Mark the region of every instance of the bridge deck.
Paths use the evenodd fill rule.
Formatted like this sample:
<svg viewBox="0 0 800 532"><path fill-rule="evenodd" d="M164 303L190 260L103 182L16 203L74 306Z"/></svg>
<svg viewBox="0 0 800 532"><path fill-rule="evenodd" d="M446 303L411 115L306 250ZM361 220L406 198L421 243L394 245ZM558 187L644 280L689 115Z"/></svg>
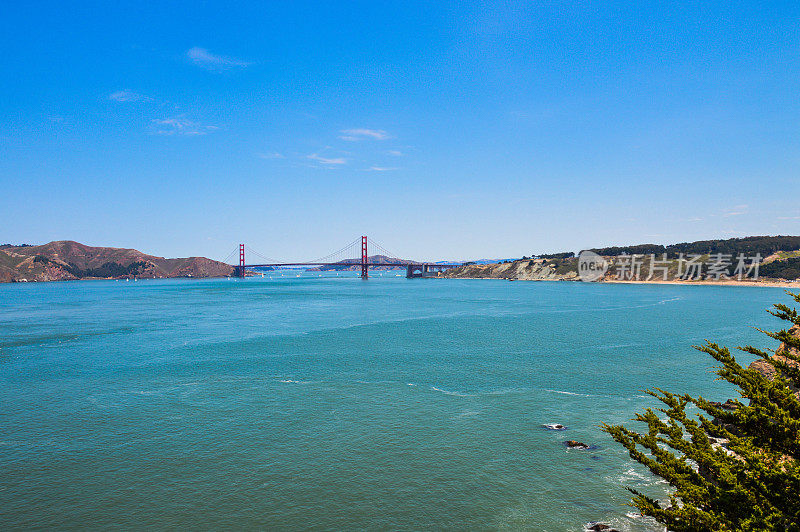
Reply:
<svg viewBox="0 0 800 532"><path fill-rule="evenodd" d="M245 264L244 268L265 267L296 266L333 266L346 267L361 266L362 262L344 263L339 262L331 263L305 262L297 262L295 263L276 263L254 264ZM457 267L462 265L458 264L420 263L385 263L369 262L365 264L370 267L385 266L407 267L408 266L419 266L426 265L436 267Z"/></svg>

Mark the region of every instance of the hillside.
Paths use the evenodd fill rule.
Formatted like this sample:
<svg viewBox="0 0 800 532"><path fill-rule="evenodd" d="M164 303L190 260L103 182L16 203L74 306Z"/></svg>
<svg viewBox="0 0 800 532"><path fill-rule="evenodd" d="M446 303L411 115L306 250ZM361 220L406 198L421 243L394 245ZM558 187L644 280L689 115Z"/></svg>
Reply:
<svg viewBox="0 0 800 532"><path fill-rule="evenodd" d="M309 269L309 271L356 271L360 270L361 259L359 258L341 260L335 264L327 266L321 266ZM389 263L406 265L414 263L414 261L404 259L400 259L383 255L374 255L368 257L368 261L372 264L384 264ZM398 266L370 266L370 270L385 270L396 269Z"/></svg>
<svg viewBox="0 0 800 532"><path fill-rule="evenodd" d="M675 258L680 254L695 254L706 255L722 253L735 255L741 253L750 256L758 253L763 257L767 257L779 252L793 251L800 249L800 236L750 236L752 237L735 238L723 240L709 240L681 243L668 245L644 244L618 247L595 248L590 250L602 256L611 256L639 254L653 254L660 255L666 252L669 258Z"/></svg>
<svg viewBox="0 0 800 532"><path fill-rule="evenodd" d="M226 264L203 257L176 258L170 259L148 255L134 249L87 246L73 241L57 241L38 246L0 246L0 282L72 280L91 278L126 278L131 277L150 278L199 277L219 277L232 275L234 268Z"/></svg>
<svg viewBox="0 0 800 532"><path fill-rule="evenodd" d="M611 267L601 280L608 281L617 280L616 267L623 263L625 255L639 255L641 259L641 273L640 280L645 281L650 273L650 255L654 254L659 262L666 252L668 259L666 263L660 261L659 266L667 265L669 279L676 279L683 270L677 258L682 255L685 259L697 254L705 273L714 261L712 257L718 254L729 255L732 263L727 269L729 276L736 277L734 271L737 255L742 254L749 258L759 253L763 260L758 273L762 280L784 280L793 281L800 278L800 236L756 236L723 240L709 240L668 245L651 244L598 248L590 250L606 258ZM578 259L573 252L539 254L537 258L527 258L490 264L469 264L443 273L441 277L458 278L491 278L521 280L579 280L577 273ZM697 280L708 280L704 274ZM663 280L658 276L654 276L653 280Z"/></svg>
<svg viewBox="0 0 800 532"><path fill-rule="evenodd" d="M468 264L442 272L440 277L451 278L470 278L524 280L578 280L577 259L555 260L529 259L508 261L492 264Z"/></svg>

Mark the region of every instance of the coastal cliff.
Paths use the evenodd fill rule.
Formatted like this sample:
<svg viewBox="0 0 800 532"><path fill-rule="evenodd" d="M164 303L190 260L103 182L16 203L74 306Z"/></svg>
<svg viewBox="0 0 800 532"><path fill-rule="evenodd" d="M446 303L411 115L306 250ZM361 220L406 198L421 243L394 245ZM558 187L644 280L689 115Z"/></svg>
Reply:
<svg viewBox="0 0 800 532"><path fill-rule="evenodd" d="M567 260L548 260L534 259L526 260L520 260L489 264L469 264L441 272L440 277L449 278L474 278L520 280L561 280L570 281L579 280L577 269L577 259Z"/></svg>
<svg viewBox="0 0 800 532"><path fill-rule="evenodd" d="M651 277L651 260L650 256L640 257L634 278L630 266L621 274L625 257L617 256L603 256L610 267L596 282L647 282L656 283L665 282L663 272L657 268L666 268L667 282L697 284L711 283L724 284L770 284L781 283L794 287L793 282L800 277L800 265L796 266L794 261L800 263L800 252L795 251L790 253L776 254L767 257L761 264L758 280L745 278L742 282L732 271L734 265L729 266L728 276L710 279L707 273L703 275L694 272L699 270L690 270L676 259L658 262L654 273ZM468 264L442 272L438 277L449 278L503 279L510 280L547 280L580 281L577 256L553 259L523 259L486 264ZM700 271L707 272L713 261L709 255L700 256Z"/></svg>
<svg viewBox="0 0 800 532"><path fill-rule="evenodd" d="M216 277L233 275L233 267L229 265L203 257L174 258L170 259L149 255L134 249L89 246L72 241L56 241L38 246L0 246L0 282L51 281L101 278L110 279L135 277L139 278Z"/></svg>
<svg viewBox="0 0 800 532"><path fill-rule="evenodd" d="M753 236L723 240L708 240L667 245L649 244L589 249L596 255L603 258L608 267L597 281L604 282L670 282L702 284L707 283L782 283L786 284L800 282L800 236ZM442 273L441 278L476 278L522 280L580 280L578 273L579 261L574 252L561 252L487 264L470 263ZM757 258L760 267L753 269L753 263Z"/></svg>

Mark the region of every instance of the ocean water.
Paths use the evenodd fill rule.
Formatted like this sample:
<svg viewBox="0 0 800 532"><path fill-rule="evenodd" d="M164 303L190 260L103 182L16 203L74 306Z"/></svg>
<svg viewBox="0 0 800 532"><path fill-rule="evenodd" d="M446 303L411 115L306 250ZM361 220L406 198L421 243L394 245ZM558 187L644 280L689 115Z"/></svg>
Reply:
<svg viewBox="0 0 800 532"><path fill-rule="evenodd" d="M773 303L790 301L781 289L770 288L406 279L386 272L365 282L353 275L204 280L110 281L0 285L0 529L224 529L407 530L440 529L580 531L588 521L603 521L623 530L654 530L627 505L626 485L663 497L665 486L636 464L598 428L601 422L628 422L634 413L655 402L641 391L653 386L725 400L733 391L710 374L715 362L690 347L707 338L728 345L775 345L751 326L776 328L780 321L763 312ZM569 450L561 443L569 438L595 445L593 450ZM564 432L542 428L548 422L566 425Z"/></svg>

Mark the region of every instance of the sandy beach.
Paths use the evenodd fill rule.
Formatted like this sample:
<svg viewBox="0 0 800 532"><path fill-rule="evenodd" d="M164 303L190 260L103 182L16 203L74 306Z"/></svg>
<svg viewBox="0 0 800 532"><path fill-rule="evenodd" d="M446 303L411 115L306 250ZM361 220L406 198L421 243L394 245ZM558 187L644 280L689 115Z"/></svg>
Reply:
<svg viewBox="0 0 800 532"><path fill-rule="evenodd" d="M592 281L597 283L612 284L645 284L678 285L713 286L737 286L760 287L775 287L790 288L800 290L800 282L780 281L767 281L763 280L753 281L725 280L714 281L708 280L686 281L680 280L656 281L634 280L613 280ZM584 282L579 280L551 279L528 279L518 278L482 277L447 277L443 276L434 278L443 279L488 280L509 281L542 282Z"/></svg>
<svg viewBox="0 0 800 532"><path fill-rule="evenodd" d="M694 281L678 280L656 281L634 280L603 280L604 283L633 284L656 284L679 285L731 286L771 287L779 287L800 289L800 283L796 282L782 281L775 281L757 280L759 281L721 280L716 281L708 280L698 280Z"/></svg>

